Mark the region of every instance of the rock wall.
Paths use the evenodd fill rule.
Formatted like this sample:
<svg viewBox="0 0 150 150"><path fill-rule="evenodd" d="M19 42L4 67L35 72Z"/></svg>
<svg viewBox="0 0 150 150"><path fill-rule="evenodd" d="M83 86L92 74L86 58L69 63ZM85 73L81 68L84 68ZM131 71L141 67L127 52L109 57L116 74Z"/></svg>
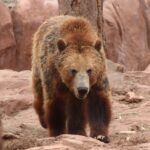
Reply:
<svg viewBox="0 0 150 150"><path fill-rule="evenodd" d="M8 8L6 7L2 1L0 1L0 69L3 68L15 68L16 66L16 58L15 60L16 52L16 43L13 30L13 25L10 12Z"/></svg>
<svg viewBox="0 0 150 150"><path fill-rule="evenodd" d="M57 14L57 2L46 0L18 0L18 2L15 9L12 12L12 16L14 28L14 30L16 41L16 47L17 53L16 58L18 63L17 64L17 68L18 70L29 69L31 68L31 63L30 65L31 60L31 56L32 40L33 35L39 26L43 22L48 18Z"/></svg>
<svg viewBox="0 0 150 150"><path fill-rule="evenodd" d="M114 61L115 62L122 64L126 67L126 70L144 70L150 63L150 0L105 0L104 5L104 16L105 26L104 28L106 36L107 53L108 58Z"/></svg>
<svg viewBox="0 0 150 150"><path fill-rule="evenodd" d="M1 119L1 115L0 117L0 150L2 149L2 128Z"/></svg>
<svg viewBox="0 0 150 150"><path fill-rule="evenodd" d="M0 69L10 69L19 70L30 69L31 67L31 55L32 39L33 35L37 29L42 23L45 20L50 17L58 14L58 7L57 0L20 0L10 1L6 0L5 2L10 9L10 10L6 7L2 1L0 1L0 21L1 19L0 28ZM13 1L16 4L12 5Z"/></svg>
<svg viewBox="0 0 150 150"><path fill-rule="evenodd" d="M106 41L107 51L106 53L108 58L117 63L121 64L125 66L125 70L144 70L150 63L150 0L104 0L104 29L106 37ZM47 18L58 14L58 4L57 0L2 0L6 2L8 7L14 7L9 10L1 0L0 3L0 21L1 19L0 28L0 69L7 68L18 70L30 69L31 65L31 56L32 38L33 34L42 22Z"/></svg>

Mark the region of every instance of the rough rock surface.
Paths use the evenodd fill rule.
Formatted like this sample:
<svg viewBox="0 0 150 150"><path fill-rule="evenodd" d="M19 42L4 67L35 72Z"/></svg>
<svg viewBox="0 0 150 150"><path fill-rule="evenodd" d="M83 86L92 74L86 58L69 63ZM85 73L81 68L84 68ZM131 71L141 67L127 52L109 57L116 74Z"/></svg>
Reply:
<svg viewBox="0 0 150 150"><path fill-rule="evenodd" d="M13 32L13 25L11 17L11 15L8 8L6 7L2 1L0 1L0 69L5 68L14 68L16 64L16 58L15 60L16 52L16 44Z"/></svg>
<svg viewBox="0 0 150 150"><path fill-rule="evenodd" d="M104 23L105 21L104 28L107 42L106 40L107 50L108 48L107 54L108 58L114 61L115 62L122 64L126 67L126 70L144 70L150 63L150 0L105 0L104 5Z"/></svg>
<svg viewBox="0 0 150 150"><path fill-rule="evenodd" d="M17 0L16 6L12 11L12 16L14 28L14 30L17 46L17 52L16 56L17 62L17 67L16 65L17 70L19 70L30 69L31 65L31 55L32 39L33 35L41 23L51 16L57 15L58 9L58 5L56 0Z"/></svg>
<svg viewBox="0 0 150 150"><path fill-rule="evenodd" d="M58 5L57 0L3 0L4 2L0 1L0 21L1 19L0 28L0 69L10 69L19 70L30 69L31 65L31 57L32 39L33 35L41 23L50 17L58 14ZM5 1L6 7L4 4Z"/></svg>
<svg viewBox="0 0 150 150"><path fill-rule="evenodd" d="M150 63L145 70L145 72L150 72Z"/></svg>
<svg viewBox="0 0 150 150"><path fill-rule="evenodd" d="M11 9L12 8L16 6L16 0L2 0L7 6L7 7Z"/></svg>
<svg viewBox="0 0 150 150"><path fill-rule="evenodd" d="M144 70L150 63L150 4L150 0L131 0L133 1L125 0L104 0L104 13L105 31L107 42L106 42L108 50L107 53L108 58L125 66L124 70ZM58 5L57 0L3 0L9 8L14 7L11 10L12 14L13 24L12 23L9 10L4 5L0 0L0 18L1 22L0 27L0 68L9 68L17 70L29 69L31 62L31 50L32 36L37 28L44 20L50 16L57 15L58 13ZM14 34L13 31L12 25L14 25ZM15 32L15 38L13 37ZM17 48L15 47L17 43Z"/></svg>
<svg viewBox="0 0 150 150"><path fill-rule="evenodd" d="M9 70L0 70L0 107L2 110L2 118L5 138L4 143L4 149L9 150L26 149L33 150L37 150L41 149L45 150L50 149L62 149L66 150L69 149L73 150L78 148L82 150L102 150L108 149L115 150L134 150L132 149L141 150L149 150L150 144L150 116L149 118L150 110L150 94L150 72L145 71L141 72L125 72L123 73L116 71L117 65L109 61L108 64L109 76L110 82L112 89L113 99L112 103L113 107L113 117L112 122L110 128L110 137L111 143L107 144L102 143L94 139L86 137L75 135L62 135L55 138L55 137L48 138L48 132L40 126L37 116L34 111L31 105L32 99L30 84L30 80L31 72L29 71L16 72ZM129 103L126 102L126 94L129 92L134 92L136 96L141 96L143 97L142 101Z"/></svg>
<svg viewBox="0 0 150 150"><path fill-rule="evenodd" d="M1 123L1 116L0 116L0 150L2 149L2 123ZM1 114L0 114L1 115Z"/></svg>
<svg viewBox="0 0 150 150"><path fill-rule="evenodd" d="M20 112L20 110L28 108L32 104L32 100L31 87L29 79L30 71L23 71L18 73L18 72L7 70L0 70L0 107L1 108L0 111L4 114L10 116L15 113Z"/></svg>
<svg viewBox="0 0 150 150"><path fill-rule="evenodd" d="M78 135L70 135L64 134L66 135L62 135L55 138L51 138L43 139L42 142L44 142L45 145L48 145L46 146L40 146L28 149L27 150L55 150L53 149L57 150L61 150L59 149L64 150L106 150L105 146L106 145L92 138ZM109 150L108 146L107 149ZM114 150L113 148L112 150Z"/></svg>

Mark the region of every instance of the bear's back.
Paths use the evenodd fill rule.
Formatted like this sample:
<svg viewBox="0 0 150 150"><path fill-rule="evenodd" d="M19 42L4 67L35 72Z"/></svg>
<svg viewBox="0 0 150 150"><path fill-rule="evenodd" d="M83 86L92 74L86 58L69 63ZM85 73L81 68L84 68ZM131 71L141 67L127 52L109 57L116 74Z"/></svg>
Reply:
<svg viewBox="0 0 150 150"><path fill-rule="evenodd" d="M57 47L56 48L57 44L58 43L56 43L59 37L60 33L60 28L64 22L65 21L69 18L71 17L69 16L56 16L58 17L54 17L46 20L39 28L35 34L33 40L33 54L35 55L36 53L40 53L40 51L46 51L48 50L49 52L53 52Z"/></svg>
<svg viewBox="0 0 150 150"><path fill-rule="evenodd" d="M98 37L96 31L95 31L93 26L91 25L89 21L82 17L64 16L56 16L58 17L54 17L47 20L40 26L34 37L33 46L33 53L35 53L40 50L41 52L37 52L39 53L45 53L44 55L48 55L47 53L54 53L57 48L57 41L61 38L67 42L67 44L73 44L77 45L80 44L84 45L89 44L90 46L94 44L95 41Z"/></svg>

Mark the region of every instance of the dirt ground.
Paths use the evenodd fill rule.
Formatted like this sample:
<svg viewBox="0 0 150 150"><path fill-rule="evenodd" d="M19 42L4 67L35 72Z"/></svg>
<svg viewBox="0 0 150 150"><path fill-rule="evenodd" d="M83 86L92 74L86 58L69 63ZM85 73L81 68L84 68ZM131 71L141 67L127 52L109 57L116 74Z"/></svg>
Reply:
<svg viewBox="0 0 150 150"><path fill-rule="evenodd" d="M112 150L150 150L150 116L149 118L150 110L150 71L136 72L129 72L121 73L115 71L115 67L111 66L111 70L108 72L112 89L113 99L112 103L113 109L113 117L110 128L110 138L111 142L108 144L104 144L94 139L86 137L71 135L64 135L54 138L48 138L48 132L40 126L37 116L34 111L32 107L32 102L33 98L32 95L30 82L31 72L29 71L16 72L9 70L0 70L0 107L2 115L4 142L4 150L20 150L35 147L29 150L38 150L38 145L39 146L45 146L39 148L44 150L55 149L59 150L60 149L66 150L81 149L99 150L103 149Z"/></svg>

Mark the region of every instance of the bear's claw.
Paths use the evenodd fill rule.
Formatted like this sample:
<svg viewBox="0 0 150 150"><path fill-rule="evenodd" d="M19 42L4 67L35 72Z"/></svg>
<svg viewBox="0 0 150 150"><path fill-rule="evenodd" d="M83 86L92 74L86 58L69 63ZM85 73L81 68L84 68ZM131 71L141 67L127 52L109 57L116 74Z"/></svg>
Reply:
<svg viewBox="0 0 150 150"><path fill-rule="evenodd" d="M105 143L109 143L110 141L110 140L107 136L99 135L94 138L100 141Z"/></svg>

